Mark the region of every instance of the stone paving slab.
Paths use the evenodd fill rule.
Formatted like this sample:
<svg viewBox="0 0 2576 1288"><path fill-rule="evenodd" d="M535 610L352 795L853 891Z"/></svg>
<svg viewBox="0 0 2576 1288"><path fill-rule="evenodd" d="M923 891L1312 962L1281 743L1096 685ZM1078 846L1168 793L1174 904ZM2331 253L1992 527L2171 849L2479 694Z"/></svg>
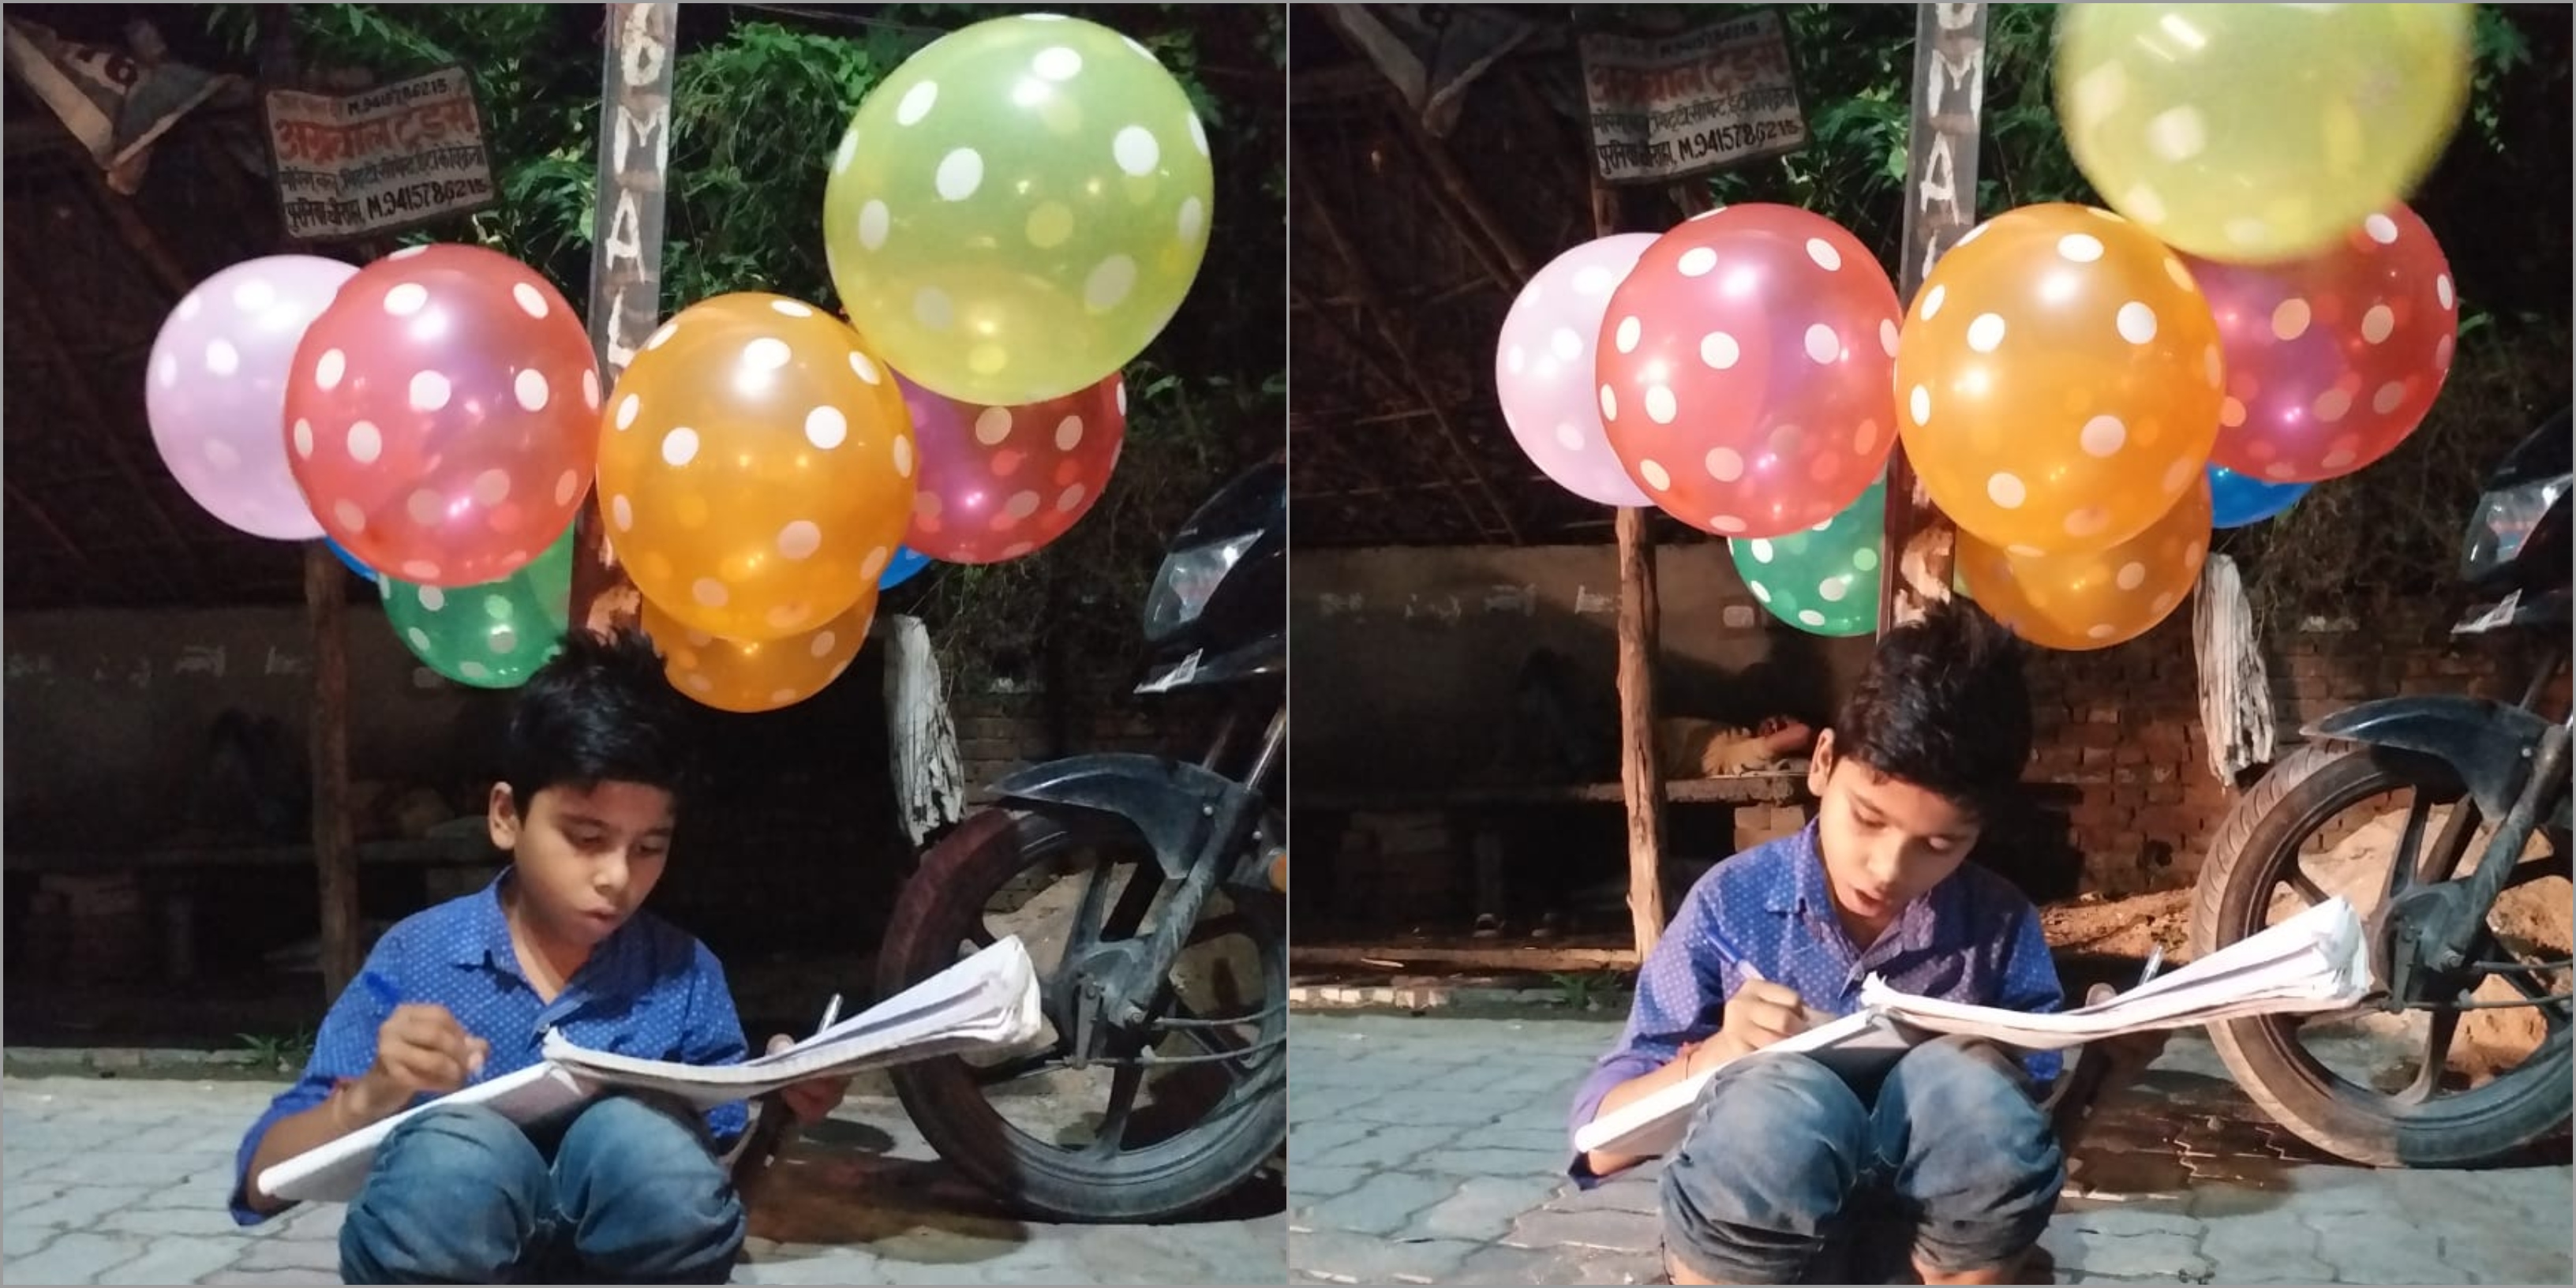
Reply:
<svg viewBox="0 0 2576 1288"><path fill-rule="evenodd" d="M271 1083L0 1077L0 1282L63 1284L336 1284L341 1205L312 1205L243 1231L227 1213L235 1147L278 1087ZM1286 1279L1284 1213L1152 1226L1074 1226L1023 1222L939 1163L893 1100L855 1096L776 1165L734 1282L760 1284L1279 1283Z"/></svg>
<svg viewBox="0 0 2576 1288"><path fill-rule="evenodd" d="M1585 1192L1563 1180L1565 1117L1574 1087L1618 1034L1616 1020L1432 1018L1350 1014L1299 1015L1290 1076L1289 1265L1300 1283L1622 1284L1660 1279L1653 1163ZM2382 1171L2352 1167L2320 1155L2266 1120L2235 1087L2203 1037L2178 1033L2156 1066L2099 1111L2101 1125L2074 1162L2060 1214L2043 1240L2061 1282L2522 1284L2576 1282L2576 1172L2563 1163L2472 1172Z"/></svg>

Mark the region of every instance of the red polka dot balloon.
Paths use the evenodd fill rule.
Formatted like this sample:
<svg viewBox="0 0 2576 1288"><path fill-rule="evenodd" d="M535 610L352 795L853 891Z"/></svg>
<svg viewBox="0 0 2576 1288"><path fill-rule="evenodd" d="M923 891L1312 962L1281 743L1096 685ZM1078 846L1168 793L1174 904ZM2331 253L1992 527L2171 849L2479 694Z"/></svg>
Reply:
<svg viewBox="0 0 2576 1288"><path fill-rule="evenodd" d="M2195 260L2189 262L2219 326L2227 376L2213 461L2248 478L2274 483L2312 483L2353 473L2384 457L2420 425L2447 376L2457 342L2457 297L2444 252L2424 221L2402 204L2370 217L2329 250L2308 260L2266 265L2237 265Z"/></svg>
<svg viewBox="0 0 2576 1288"><path fill-rule="evenodd" d="M501 580L525 565L569 528L592 480L601 390L594 356L580 317L541 275L509 257L475 246L439 245L399 251L352 276L305 334L297 350L285 397L289 467L326 533L360 561L413 584L457 589Z"/></svg>
<svg viewBox="0 0 2576 1288"><path fill-rule="evenodd" d="M906 545L935 561L979 565L1023 557L1060 538L1093 507L1108 483L1123 446L1126 395L1122 375L1116 375L1065 397L1012 407L982 405L955 400L898 377L922 453L920 483Z"/></svg>
<svg viewBox="0 0 2576 1288"><path fill-rule="evenodd" d="M1596 371L1601 412L1610 445L1632 478L1662 509L1700 529L1732 537L1779 537L1831 520L1877 479L1897 434L1891 378L1901 314L1891 280L1865 245L1829 219L1789 206L1747 203L1702 215L1668 232L1649 247L1612 296L1598 337Z"/></svg>

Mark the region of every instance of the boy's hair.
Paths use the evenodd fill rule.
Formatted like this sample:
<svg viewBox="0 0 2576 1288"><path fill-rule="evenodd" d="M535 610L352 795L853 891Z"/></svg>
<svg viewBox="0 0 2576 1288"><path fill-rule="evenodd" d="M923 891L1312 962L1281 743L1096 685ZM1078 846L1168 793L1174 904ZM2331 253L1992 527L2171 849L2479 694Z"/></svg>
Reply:
<svg viewBox="0 0 2576 1288"><path fill-rule="evenodd" d="M1975 607L1954 601L1935 604L1921 619L1890 631L1881 639L1867 671L1846 700L1833 727L1835 751L1895 779L1933 792L1982 817L1991 817L2014 798L2031 754L2032 720L2020 644Z"/></svg>
<svg viewBox="0 0 2576 1288"><path fill-rule="evenodd" d="M663 788L679 800L694 786L687 711L664 677L662 662L649 636L624 628L606 637L575 627L562 637L559 653L539 668L519 691L508 725L502 777L523 817L537 793L564 784L587 790L606 780Z"/></svg>

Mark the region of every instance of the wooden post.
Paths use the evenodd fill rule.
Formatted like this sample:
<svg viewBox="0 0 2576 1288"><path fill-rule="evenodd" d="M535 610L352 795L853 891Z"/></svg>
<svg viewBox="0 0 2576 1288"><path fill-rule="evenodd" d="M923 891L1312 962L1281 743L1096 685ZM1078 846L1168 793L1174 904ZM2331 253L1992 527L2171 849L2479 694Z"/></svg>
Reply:
<svg viewBox="0 0 2576 1288"><path fill-rule="evenodd" d="M348 808L347 726L349 707L344 611L347 570L322 541L304 544L304 589L313 646L313 695L310 723L312 787L311 830L319 878L320 930L319 962L326 1002L335 1001L357 974L362 962L357 864Z"/></svg>
<svg viewBox="0 0 2576 1288"><path fill-rule="evenodd" d="M1985 3L1919 4L1913 78L1900 297L1910 303L1936 260L1974 226L1987 19ZM1928 604L1948 600L1955 561L1955 528L1926 495L1899 442L1889 457L1886 493L1880 633L1921 616Z"/></svg>
<svg viewBox="0 0 2576 1288"><path fill-rule="evenodd" d="M1641 964L1657 943L1667 921L1661 884L1664 794L1654 733L1656 706L1654 665L1658 654L1659 616L1654 573L1655 547L1647 526L1648 510L1622 507L1615 512L1614 530L1619 564L1616 685L1619 697L1622 790L1628 824L1629 902L1635 951ZM1615 235L1621 223L1621 193L1594 177L1590 183L1595 237Z"/></svg>
<svg viewBox="0 0 2576 1288"><path fill-rule="evenodd" d="M588 315L604 389L611 389L659 321L659 270L664 233L677 3L608 3L603 66L603 93L593 262ZM642 600L618 565L594 493L578 518L570 620L598 632L635 624Z"/></svg>

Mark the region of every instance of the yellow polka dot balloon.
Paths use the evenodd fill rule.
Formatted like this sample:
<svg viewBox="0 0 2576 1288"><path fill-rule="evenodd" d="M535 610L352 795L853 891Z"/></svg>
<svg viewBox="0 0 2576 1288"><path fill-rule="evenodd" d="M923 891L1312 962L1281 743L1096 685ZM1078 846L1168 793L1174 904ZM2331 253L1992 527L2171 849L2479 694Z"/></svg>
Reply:
<svg viewBox="0 0 2576 1288"><path fill-rule="evenodd" d="M2017 555L1962 532L1956 562L1966 589L1977 603L2021 638L2044 647L2074 651L2105 648L2141 636L2176 610L2189 596L2205 563L2214 510L2206 481L2196 483L2177 504L2142 533L2110 549L2063 555Z"/></svg>
<svg viewBox="0 0 2576 1288"><path fill-rule="evenodd" d="M2028 554L2103 551L2146 530L2200 483L2217 434L2224 367L2212 311L2182 261L2136 224L2110 212L2063 203L2019 208L1978 227L1937 262L1911 307L1899 339L1894 385L1904 446L1932 499L1960 528L1990 544Z"/></svg>
<svg viewBox="0 0 2576 1288"><path fill-rule="evenodd" d="M740 293L711 298L680 313L650 337L605 403L599 441L599 500L614 551L645 599L685 627L740 642L767 642L812 632L872 595L909 522L916 491L917 456L909 419L894 377L847 326L807 304L771 294Z"/></svg>
<svg viewBox="0 0 2576 1288"><path fill-rule="evenodd" d="M1100 25L1055 15L1029 14L979 22L940 39L908 59L864 99L831 159L822 222L831 271L850 317L871 344L907 377L949 398L990 406L1016 406L1059 397L1098 383L1146 348L1177 311L1202 263L1213 214L1209 139L1179 85L1142 44Z"/></svg>
<svg viewBox="0 0 2576 1288"><path fill-rule="evenodd" d="M2330 248L2347 229L2403 198L2437 161L2466 103L2474 6L2446 4L2143 3L2066 5L2053 69L2059 113L2073 158L2112 207L2144 224L2162 240L2203 258L2244 263L2297 260Z"/></svg>
<svg viewBox="0 0 2576 1288"><path fill-rule="evenodd" d="M859 602L817 630L776 640L747 642L720 638L684 625L648 600L640 612L641 625L663 654L666 676L675 688L698 703L717 709L745 714L779 710L811 698L839 678L862 647L879 597L872 586Z"/></svg>

